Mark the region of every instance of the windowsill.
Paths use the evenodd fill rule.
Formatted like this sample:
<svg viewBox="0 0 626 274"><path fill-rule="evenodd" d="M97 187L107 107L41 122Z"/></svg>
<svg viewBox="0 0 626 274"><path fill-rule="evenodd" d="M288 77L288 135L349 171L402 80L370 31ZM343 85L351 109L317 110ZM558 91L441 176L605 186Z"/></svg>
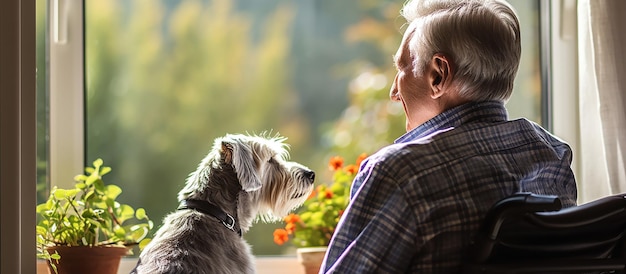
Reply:
<svg viewBox="0 0 626 274"><path fill-rule="evenodd" d="M256 257L256 266L257 274L303 274L304 272L303 268L297 260L295 256L277 256L275 257L271 256L263 257ZM120 264L118 274L128 274L134 267L136 263L136 258L123 258ZM45 261L38 260L37 267L37 274L48 274Z"/></svg>

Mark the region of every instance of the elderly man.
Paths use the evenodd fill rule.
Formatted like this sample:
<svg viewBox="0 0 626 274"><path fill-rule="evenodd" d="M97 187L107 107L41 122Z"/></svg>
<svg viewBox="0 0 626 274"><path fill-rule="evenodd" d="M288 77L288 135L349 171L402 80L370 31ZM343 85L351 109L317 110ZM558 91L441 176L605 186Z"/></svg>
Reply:
<svg viewBox="0 0 626 274"><path fill-rule="evenodd" d="M390 92L391 100L402 103L406 117L406 133L393 144L378 151L363 162L351 189L351 201L336 230L321 269L321 273L454 273L458 271L469 244L486 212L498 200L519 191L558 195L565 206L575 206L577 193L575 180L571 168L572 153L569 146L536 124L525 119L508 121L504 102L510 97L521 54L519 22L513 9L504 1L424 1L414 0L406 3L401 13L408 20L408 27L395 57L395 64L398 71Z"/></svg>

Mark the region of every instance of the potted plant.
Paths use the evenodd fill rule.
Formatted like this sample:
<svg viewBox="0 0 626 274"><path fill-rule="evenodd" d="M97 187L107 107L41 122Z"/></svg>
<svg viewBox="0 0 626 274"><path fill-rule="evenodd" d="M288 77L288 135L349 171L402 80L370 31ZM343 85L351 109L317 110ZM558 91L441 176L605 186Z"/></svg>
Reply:
<svg viewBox="0 0 626 274"><path fill-rule="evenodd" d="M58 273L106 273L97 271L103 270L107 273L117 273L121 257L132 252L132 246L138 245L141 250L151 239L145 238L154 225L143 208L133 209L130 205L120 203L115 200L122 191L120 187L112 184L105 185L101 177L110 172L112 168L104 166L102 159L98 159L93 162L93 167L85 167L86 174L79 174L74 179L76 183L72 189L53 188L46 202L37 206L38 222L36 230L38 257L47 260L51 272ZM75 255L93 256L86 258L74 258Z"/></svg>
<svg viewBox="0 0 626 274"><path fill-rule="evenodd" d="M318 273L322 261L328 245L341 216L349 202L350 186L358 170L359 165L366 155L361 153L354 164L344 165L344 159L339 156L332 157L329 162L329 168L333 172L331 184L322 184L317 187L296 213L290 214L284 218L285 227L274 230L274 243L281 245L290 240L297 248L298 258L305 268L305 273Z"/></svg>

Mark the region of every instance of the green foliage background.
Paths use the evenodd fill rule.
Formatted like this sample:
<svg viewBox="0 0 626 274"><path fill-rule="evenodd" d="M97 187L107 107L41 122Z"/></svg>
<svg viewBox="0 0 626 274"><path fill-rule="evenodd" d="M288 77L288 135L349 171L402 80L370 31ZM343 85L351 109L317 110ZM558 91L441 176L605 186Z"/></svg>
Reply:
<svg viewBox="0 0 626 274"><path fill-rule="evenodd" d="M397 17L398 4L391 1L269 1L249 0L181 1L86 1L86 71L87 161L102 157L113 169L108 178L124 190L120 200L146 209L158 227L163 216L176 208L176 194L182 187L187 176L211 148L213 139L228 133L274 131L286 136L291 147L291 158L318 171L318 184L331 176L326 171L328 156L339 153L352 158L362 152L371 152L380 144L388 143L403 132L403 126L375 129L378 122L391 114L376 106L371 110L366 110L381 101L387 102L387 90L394 73L387 57L395 51L401 35L386 11L393 9ZM272 240L272 231L278 224L256 224L246 236L256 254L263 255L289 252L290 247L277 247ZM347 130L335 122L350 103L362 104L362 112L375 112ZM374 88L363 85L347 94L351 82L361 74L372 71L386 77ZM337 139L346 138L345 130L352 131L351 141L337 147ZM357 140L367 135L361 146Z"/></svg>

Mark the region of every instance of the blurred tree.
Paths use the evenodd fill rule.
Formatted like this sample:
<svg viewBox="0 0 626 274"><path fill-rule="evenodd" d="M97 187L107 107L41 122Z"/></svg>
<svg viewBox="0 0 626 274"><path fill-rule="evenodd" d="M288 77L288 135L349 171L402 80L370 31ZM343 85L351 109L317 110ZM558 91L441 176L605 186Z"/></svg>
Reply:
<svg viewBox="0 0 626 274"><path fill-rule="evenodd" d="M87 163L100 156L113 168L109 181L122 187L121 201L145 208L156 224L177 206L176 194L182 187L187 176L211 148L213 139L228 133L272 131L287 136L292 149L292 159L303 163L318 171L318 183L325 183L327 158L331 155L347 152L356 155L361 152L371 153L397 136L396 130L403 121L397 121L398 109L388 104L387 91L394 74L390 60L400 36L394 19L398 6L391 1L345 1L231 0L129 1L86 1L86 31ZM272 243L270 232L281 224L256 224L246 237L253 245L254 252L261 255L288 252ZM349 104L339 121L333 122Z"/></svg>
<svg viewBox="0 0 626 274"><path fill-rule="evenodd" d="M349 104L338 119L330 125L326 137L331 145L329 158L333 154L340 154L348 159L355 159L361 153L373 154L378 149L393 142L394 139L405 133L404 115L401 104L389 101L389 90L395 76L396 71L392 62L392 57L396 51L401 39L401 34L400 30L404 21L398 18L398 12L401 3L392 1L371 1L359 2L360 10L366 15L356 23L347 28L344 37L347 42L360 46L368 54L364 54L367 58L356 59L346 65L346 70L351 72L352 78L348 87Z"/></svg>
<svg viewBox="0 0 626 274"><path fill-rule="evenodd" d="M211 147L214 138L229 132L257 132L270 129L290 137L289 143L297 145L306 141L307 124L298 111L298 98L294 96L290 84L290 71L286 61L289 54L288 28L292 16L289 8L278 9L267 21L261 39L256 44L250 41L250 21L244 15L233 12L230 1L183 1L171 12L167 13L157 1L91 1L87 3L86 53L87 57L87 160L100 157L113 164L112 180L124 188L123 199L134 200L138 205L149 209L149 213L158 220L177 206L176 193L181 189L185 179ZM120 19L120 13L129 15Z"/></svg>

